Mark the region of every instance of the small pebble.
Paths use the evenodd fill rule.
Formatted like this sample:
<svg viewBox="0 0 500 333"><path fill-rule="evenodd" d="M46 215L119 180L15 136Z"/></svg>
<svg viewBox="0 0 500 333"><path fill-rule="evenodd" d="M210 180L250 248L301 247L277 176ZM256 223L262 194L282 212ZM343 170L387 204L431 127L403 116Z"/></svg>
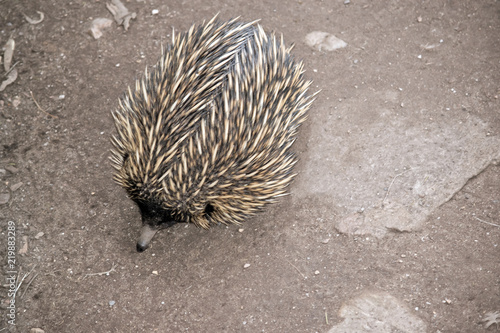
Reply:
<svg viewBox="0 0 500 333"><path fill-rule="evenodd" d="M249 263L245 263L247 264L244 264L243 268L247 268L251 266Z"/></svg>
<svg viewBox="0 0 500 333"><path fill-rule="evenodd" d="M157 275L158 275L158 271L154 270L156 271L152 271L152 274Z"/></svg>
<svg viewBox="0 0 500 333"><path fill-rule="evenodd" d="M115 301L114 300L110 300L109 303L110 307L111 306L115 305Z"/></svg>
<svg viewBox="0 0 500 333"><path fill-rule="evenodd" d="M12 192L13 192L19 189L23 184L22 182L18 182L20 183L13 184L10 188Z"/></svg>
<svg viewBox="0 0 500 333"><path fill-rule="evenodd" d="M43 329L39 328L32 328L31 330L30 328L30 333L45 333L45 331Z"/></svg>
<svg viewBox="0 0 500 333"><path fill-rule="evenodd" d="M346 47L347 43L331 34L324 32L319 31L315 31L306 35L305 40L306 44L315 49L322 51L332 51L337 49Z"/></svg>
<svg viewBox="0 0 500 333"><path fill-rule="evenodd" d="M321 243L326 244L330 241L329 237L328 239L325 239L321 241Z"/></svg>
<svg viewBox="0 0 500 333"><path fill-rule="evenodd" d="M35 239L40 239L44 234L44 232L40 232L35 235Z"/></svg>
<svg viewBox="0 0 500 333"><path fill-rule="evenodd" d="M320 274L319 270L317 270L313 273L316 275Z"/></svg>
<svg viewBox="0 0 500 333"><path fill-rule="evenodd" d="M10 198L10 194L8 193L0 193L0 205L6 204L9 200Z"/></svg>
<svg viewBox="0 0 500 333"><path fill-rule="evenodd" d="M152 15L157 15L159 12L159 10L157 9L153 9L152 11Z"/></svg>
<svg viewBox="0 0 500 333"><path fill-rule="evenodd" d="M19 170L18 168L11 166L6 166L5 169L6 170L13 174L17 173Z"/></svg>
<svg viewBox="0 0 500 333"><path fill-rule="evenodd" d="M59 94L59 99L64 99L65 97L64 93L63 95L62 93L60 96Z"/></svg>
<svg viewBox="0 0 500 333"><path fill-rule="evenodd" d="M242 228L238 229L239 232L241 233L245 230Z"/></svg>
<svg viewBox="0 0 500 333"><path fill-rule="evenodd" d="M23 245L19 251L17 252L20 254L26 254L28 250L28 237L26 236L22 236L22 241Z"/></svg>

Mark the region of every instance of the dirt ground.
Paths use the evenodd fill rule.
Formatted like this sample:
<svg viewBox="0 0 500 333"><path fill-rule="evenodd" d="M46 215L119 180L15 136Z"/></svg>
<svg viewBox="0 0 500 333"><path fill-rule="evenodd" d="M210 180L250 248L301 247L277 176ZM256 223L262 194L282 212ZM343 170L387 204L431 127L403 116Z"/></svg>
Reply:
<svg viewBox="0 0 500 333"><path fill-rule="evenodd" d="M130 11L138 13L127 31L113 23L97 41L88 32L89 23L97 17L112 18L104 1L62 1L0 0L0 47L12 36L16 43L13 61L19 74L17 80L0 93L0 194L9 194L8 202L0 206L2 273L0 332L29 332L32 327L54 332L326 332L344 321L339 311L343 304L365 292L374 290L391 294L425 324L425 332L497 332L498 323L485 328L484 315L500 310L500 166L494 157L449 197L428 211L418 228L403 232L389 228L382 237L340 230L336 222L352 213L338 198L358 197L354 177L377 177L364 172L361 161L348 158L365 144L356 140L342 146L351 133L363 135L375 116L387 112L404 116L402 126L418 126L434 118L467 136L468 127L480 126L481 142L497 142L500 132L499 98L500 90L500 2L492 0L472 1L272 1L123 1ZM215 227L207 231L182 223L158 234L144 254L134 250L140 227L139 210L112 179L109 138L114 129L110 111L118 106L118 98L147 65L153 66L171 35L218 14L222 20L238 16L247 21L258 19L266 30L282 33L287 43L295 43L294 54L305 62L306 76L314 81L313 90L322 90L294 147L301 159L296 168L300 175L290 190L292 194L241 226ZM303 40L311 31L326 31L346 41L347 47L332 52L313 50ZM15 325L9 324L9 273L16 270L18 282L28 273L17 291ZM328 138L337 138L342 156L331 149L328 156L340 165L331 169L319 152ZM7 245L9 221L16 223L15 267L9 267ZM350 174L346 182L317 191L330 173L337 177ZM392 91L405 97L385 100L369 98L379 91ZM388 191L398 189L404 176L384 179ZM41 24L29 24L23 14L37 20L39 11L45 14ZM449 162L450 170L464 163L464 158ZM345 123L329 126L330 119L347 119ZM474 145L459 153L467 159ZM387 159L392 171L401 165ZM396 149L400 143L392 140L388 145ZM436 160L423 160L422 165L430 165Z"/></svg>

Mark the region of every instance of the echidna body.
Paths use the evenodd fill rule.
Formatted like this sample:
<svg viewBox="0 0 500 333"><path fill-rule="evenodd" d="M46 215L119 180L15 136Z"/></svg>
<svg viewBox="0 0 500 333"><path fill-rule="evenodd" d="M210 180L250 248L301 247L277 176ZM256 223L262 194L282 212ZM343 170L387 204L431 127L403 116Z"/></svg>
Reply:
<svg viewBox="0 0 500 333"><path fill-rule="evenodd" d="M215 18L207 23L192 27L185 33L173 37L173 43L166 48L156 66L137 82L120 101L120 108L113 112L117 133L113 138L112 162L117 171L114 178L138 205L141 211L143 227L137 246L138 251L144 250L158 229L180 222L191 222L206 229L212 224L241 222L284 194L294 176L292 169L296 160L290 148L314 98L306 93L311 83L303 79L303 65L294 61L281 38L266 34L260 26L236 21L218 22Z"/></svg>

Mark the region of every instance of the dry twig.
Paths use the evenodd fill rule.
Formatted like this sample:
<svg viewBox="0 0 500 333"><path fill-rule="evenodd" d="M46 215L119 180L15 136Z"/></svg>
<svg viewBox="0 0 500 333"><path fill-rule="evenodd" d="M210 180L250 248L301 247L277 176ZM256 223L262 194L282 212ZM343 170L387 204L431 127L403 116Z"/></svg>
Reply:
<svg viewBox="0 0 500 333"><path fill-rule="evenodd" d="M301 274L304 279L307 279L307 277L294 265L289 261L286 259L285 260L293 267Z"/></svg>
<svg viewBox="0 0 500 333"><path fill-rule="evenodd" d="M494 226L499 227L500 227L500 225L485 221L475 216L473 216L475 219L483 223Z"/></svg>
<svg viewBox="0 0 500 333"><path fill-rule="evenodd" d="M49 113L42 108L39 104L34 97L33 93L32 92L31 90L30 92L31 96L34 102L38 108L40 110L46 114L54 118L58 118L58 117Z"/></svg>
<svg viewBox="0 0 500 333"><path fill-rule="evenodd" d="M25 297L24 296L24 295L33 281L38 275L38 274L39 273L35 274L33 278L29 281L23 293L20 297L21 298Z"/></svg>
<svg viewBox="0 0 500 333"><path fill-rule="evenodd" d="M36 263L33 267L28 273L24 274L24 275L14 291L14 294L12 298L15 298L17 293L17 292L21 286L26 277L30 275L36 266Z"/></svg>
<svg viewBox="0 0 500 333"><path fill-rule="evenodd" d="M381 204L382 208L384 207L384 203L386 199L387 198L391 188L396 178L413 169L411 169L411 168L404 171L399 174L396 175L392 180L383 199Z"/></svg>
<svg viewBox="0 0 500 333"><path fill-rule="evenodd" d="M116 265L113 263L111 269L107 271L95 273L91 273L85 274L86 275L82 278L84 279L89 276L94 276L99 275L97 276L104 275L108 275L113 271L117 272L115 270Z"/></svg>

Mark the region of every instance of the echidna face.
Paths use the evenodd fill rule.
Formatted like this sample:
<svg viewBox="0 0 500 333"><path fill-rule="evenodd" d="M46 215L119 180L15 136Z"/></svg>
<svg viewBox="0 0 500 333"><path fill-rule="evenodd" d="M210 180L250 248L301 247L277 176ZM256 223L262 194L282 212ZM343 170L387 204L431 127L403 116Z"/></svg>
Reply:
<svg viewBox="0 0 500 333"><path fill-rule="evenodd" d="M140 208L142 219L143 226L141 230L141 234L137 243L137 251L142 252L148 247L151 240L158 230L169 227L177 223L174 218L171 212L165 209L159 204L155 203L151 201L147 201L137 200L136 202Z"/></svg>

